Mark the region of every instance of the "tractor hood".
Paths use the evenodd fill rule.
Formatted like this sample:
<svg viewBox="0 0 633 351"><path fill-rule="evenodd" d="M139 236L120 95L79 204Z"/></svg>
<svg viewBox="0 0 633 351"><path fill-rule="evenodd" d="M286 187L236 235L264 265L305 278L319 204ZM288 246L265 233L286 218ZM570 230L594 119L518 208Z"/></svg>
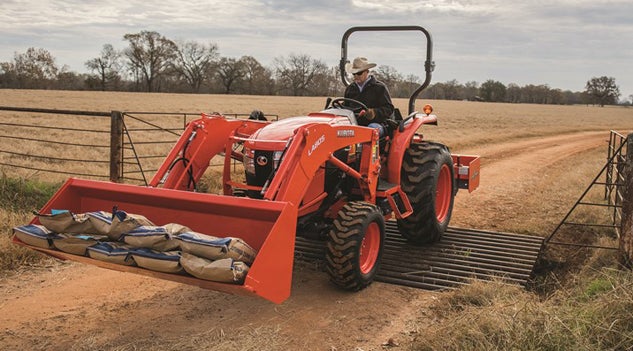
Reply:
<svg viewBox="0 0 633 351"><path fill-rule="evenodd" d="M295 133L298 128L304 126L312 124L325 124L336 125L345 124L350 125L352 123L348 117L326 112L320 112L316 113L312 113L307 116L300 116L287 118L270 124L258 130L249 137L250 141L285 141L291 138Z"/></svg>

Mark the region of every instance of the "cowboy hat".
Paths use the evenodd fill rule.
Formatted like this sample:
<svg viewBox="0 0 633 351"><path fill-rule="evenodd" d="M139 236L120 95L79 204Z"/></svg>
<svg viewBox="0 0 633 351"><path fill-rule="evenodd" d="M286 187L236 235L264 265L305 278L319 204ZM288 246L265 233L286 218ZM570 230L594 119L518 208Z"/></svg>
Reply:
<svg viewBox="0 0 633 351"><path fill-rule="evenodd" d="M376 67L376 65L377 64L368 62L367 58L363 57L356 57L353 61L353 63L347 63L346 66L346 71L353 74L356 73Z"/></svg>

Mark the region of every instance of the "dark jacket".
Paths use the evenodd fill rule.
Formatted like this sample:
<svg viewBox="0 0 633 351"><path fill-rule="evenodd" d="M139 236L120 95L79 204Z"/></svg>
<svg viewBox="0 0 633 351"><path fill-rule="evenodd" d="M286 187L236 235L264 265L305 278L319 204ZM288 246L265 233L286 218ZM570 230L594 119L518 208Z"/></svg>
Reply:
<svg viewBox="0 0 633 351"><path fill-rule="evenodd" d="M375 113L375 118L370 121L363 117L359 117L358 120L359 125L366 126L370 123L373 122L384 124L385 120L391 117L394 111L394 107L391 100L388 90L384 83L377 80L374 76L370 76L364 87L362 93L357 84L353 82L347 86L344 97L357 100L363 103L369 108L373 109Z"/></svg>

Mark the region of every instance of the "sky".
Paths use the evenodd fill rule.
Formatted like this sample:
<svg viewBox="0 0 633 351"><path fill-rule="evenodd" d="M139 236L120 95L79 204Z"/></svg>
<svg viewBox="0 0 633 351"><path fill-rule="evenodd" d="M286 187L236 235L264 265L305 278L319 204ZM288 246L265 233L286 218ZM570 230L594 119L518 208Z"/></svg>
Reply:
<svg viewBox="0 0 633 351"><path fill-rule="evenodd" d="M621 100L630 100L633 93L633 0L532 0L518 1L496 0L189 0L54 0L2 0L0 7L0 62L12 61L16 53L24 53L30 47L47 49L55 58L58 66L67 65L70 71L86 72L85 61L99 56L104 44L110 44L122 51L127 45L123 35L144 30L156 31L169 39L217 44L221 56L238 58L244 55L253 56L265 66L271 67L275 58L306 54L336 67L341 57L341 37L348 28L358 26L418 25L426 28L432 35L435 67L432 82L444 82L455 79L462 84L471 81L481 83L491 78L507 85L547 84L551 88L583 92L587 81L593 77L608 76L614 78L621 91ZM364 55L372 62L393 67L402 74L424 77L425 39L419 32L356 32L348 40L348 59Z"/></svg>

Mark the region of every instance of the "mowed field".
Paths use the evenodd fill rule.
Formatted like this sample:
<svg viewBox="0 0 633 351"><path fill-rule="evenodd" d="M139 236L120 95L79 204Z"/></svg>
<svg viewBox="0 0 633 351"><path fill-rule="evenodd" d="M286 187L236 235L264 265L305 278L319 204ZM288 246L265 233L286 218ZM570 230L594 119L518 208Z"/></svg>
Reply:
<svg viewBox="0 0 633 351"><path fill-rule="evenodd" d="M300 264L295 267L292 296L280 306L256 299L229 295L174 283L77 264L55 264L51 266L25 269L0 281L0 349L151 350L380 350L398 345L399 349L419 349L427 331L443 324L433 309L452 293L427 291L377 283L358 293L342 292L330 285L325 274L310 266ZM426 139L445 143L455 153L481 155L482 161L480 189L471 194L461 191L457 195L451 225L455 226L547 236L605 164L610 129L626 135L633 130L633 109L618 107L519 105L457 101L417 101L417 107L431 102L439 121L437 126L425 126L423 133ZM247 113L255 108L283 118L323 109L326 97L287 97L0 90L0 106L97 111L193 112ZM107 129L110 121L91 118L57 118L0 111L1 121L64 125L70 127L99 124ZM12 167L1 167L7 177L25 176L58 181L59 177L37 172L24 173ZM16 220L28 220L28 216L2 212L4 236L8 237ZM20 150L20 144L0 137L0 150ZM603 212L587 209L581 216L600 220ZM396 98L395 105L406 115L408 100ZM56 136L59 140L77 138L61 131ZM9 127L0 130L5 135L13 133ZM85 154L105 152L88 150Z"/></svg>

